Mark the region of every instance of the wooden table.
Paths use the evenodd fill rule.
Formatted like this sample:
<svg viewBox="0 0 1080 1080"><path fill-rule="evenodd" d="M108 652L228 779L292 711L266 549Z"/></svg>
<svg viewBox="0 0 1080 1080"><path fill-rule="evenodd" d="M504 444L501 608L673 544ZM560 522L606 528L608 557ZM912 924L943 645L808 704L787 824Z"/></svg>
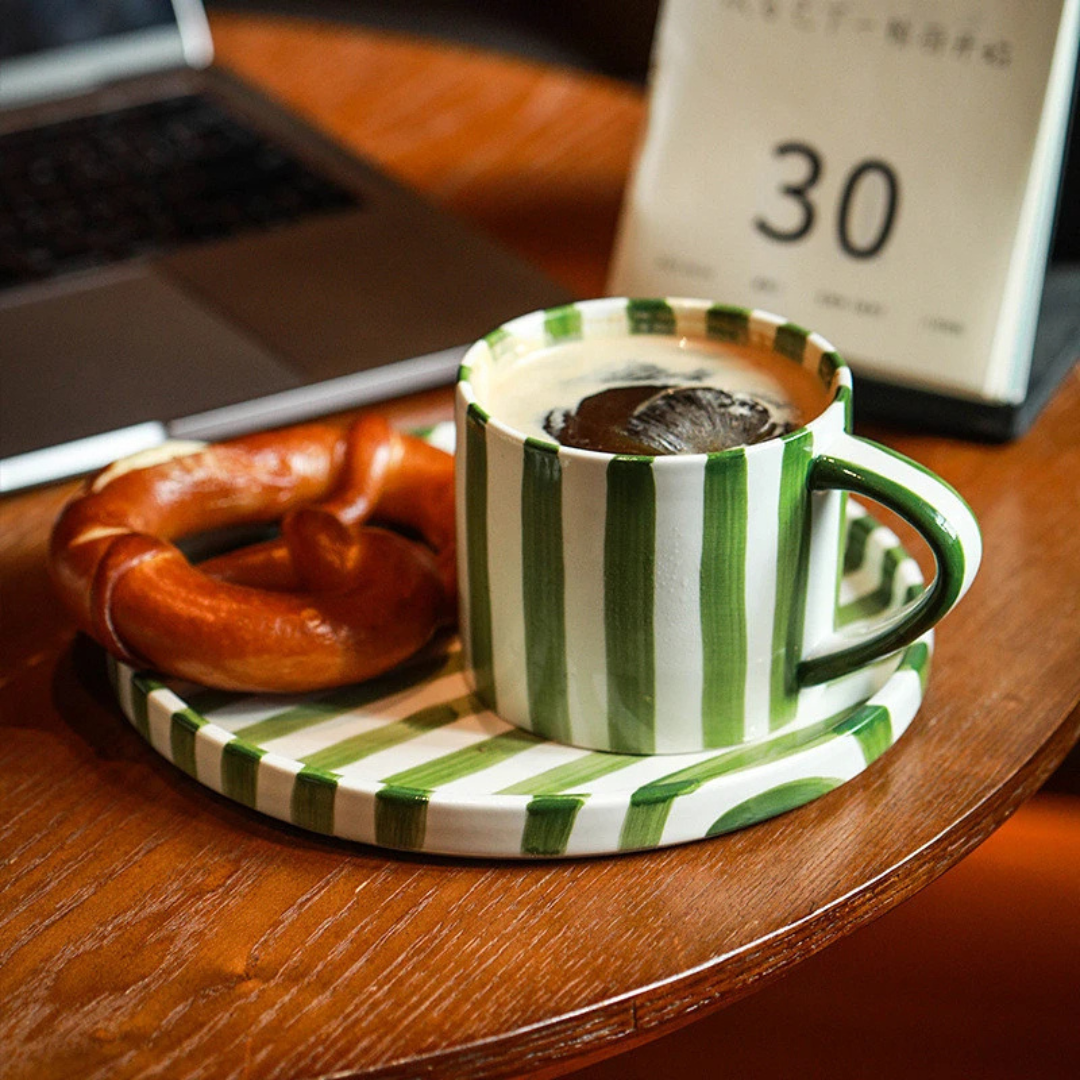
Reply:
<svg viewBox="0 0 1080 1080"><path fill-rule="evenodd" d="M995 447L892 432L874 432L943 475L968 497L985 528L986 560L972 592L941 628L930 691L910 733L859 778L803 809L718 840L640 855L526 864L402 856L303 833L215 796L158 757L124 721L103 683L100 652L79 638L50 592L43 560L48 528L73 486L54 487L0 501L0 584L3 590L0 953L0 1072L6 1077L516 1076L534 1070L552 1075L650 1038L739 997L908 897L970 851L1041 785L1080 733L1080 376L1075 372L1033 432L1015 445ZM600 293L616 215L642 112L641 95L621 85L499 58L321 26L232 18L215 21L219 57L409 182L493 233L581 294ZM392 414L410 424L449 414L449 396L441 392L394 404Z"/></svg>

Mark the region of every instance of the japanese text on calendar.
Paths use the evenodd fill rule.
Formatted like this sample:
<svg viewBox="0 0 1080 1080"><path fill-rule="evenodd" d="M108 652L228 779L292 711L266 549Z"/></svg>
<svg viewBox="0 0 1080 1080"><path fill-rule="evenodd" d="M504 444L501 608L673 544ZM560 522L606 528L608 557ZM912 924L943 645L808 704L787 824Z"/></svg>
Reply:
<svg viewBox="0 0 1080 1080"><path fill-rule="evenodd" d="M1014 61L1015 46L1012 40L983 25L976 12L957 21L941 18L924 4L884 11L878 3L859 3L854 0L723 0L724 7L747 18L804 33L861 38L868 45L960 63L977 64L999 69L1008 68Z"/></svg>

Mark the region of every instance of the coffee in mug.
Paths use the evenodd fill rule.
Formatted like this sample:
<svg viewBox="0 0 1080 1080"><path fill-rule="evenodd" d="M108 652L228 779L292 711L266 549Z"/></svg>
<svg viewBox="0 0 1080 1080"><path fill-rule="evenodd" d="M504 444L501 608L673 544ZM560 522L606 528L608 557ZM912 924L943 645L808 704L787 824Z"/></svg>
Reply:
<svg viewBox="0 0 1080 1080"><path fill-rule="evenodd" d="M553 438L562 445L603 452L641 455L714 452L787 434L821 413L829 401L817 375L767 350L700 337L635 336L561 342L527 355L521 362L495 371L490 390L491 411L508 425L534 438Z"/></svg>

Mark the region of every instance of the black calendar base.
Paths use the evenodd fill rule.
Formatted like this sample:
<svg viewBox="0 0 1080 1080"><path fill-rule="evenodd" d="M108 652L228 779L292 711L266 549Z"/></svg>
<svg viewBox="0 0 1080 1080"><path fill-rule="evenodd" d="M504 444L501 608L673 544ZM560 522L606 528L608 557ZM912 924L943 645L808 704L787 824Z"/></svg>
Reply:
<svg viewBox="0 0 1080 1080"><path fill-rule="evenodd" d="M892 384L856 375L856 422L895 424L937 433L991 441L1008 441L1026 432L1080 357L1080 263L1051 265L1046 276L1033 355L1028 392L1024 401L1017 404L982 403Z"/></svg>

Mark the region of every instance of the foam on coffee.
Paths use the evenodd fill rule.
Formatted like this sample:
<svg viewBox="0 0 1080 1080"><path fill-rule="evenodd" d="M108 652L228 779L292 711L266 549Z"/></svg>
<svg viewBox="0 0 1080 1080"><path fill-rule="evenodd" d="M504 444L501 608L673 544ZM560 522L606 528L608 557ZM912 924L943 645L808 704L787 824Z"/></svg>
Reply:
<svg viewBox="0 0 1080 1080"><path fill-rule="evenodd" d="M494 368L486 407L493 416L526 435L581 448L616 453L657 454L708 452L770 439L799 427L823 411L828 403L827 393L815 374L787 358L762 349L699 338L637 335L558 343Z"/></svg>

